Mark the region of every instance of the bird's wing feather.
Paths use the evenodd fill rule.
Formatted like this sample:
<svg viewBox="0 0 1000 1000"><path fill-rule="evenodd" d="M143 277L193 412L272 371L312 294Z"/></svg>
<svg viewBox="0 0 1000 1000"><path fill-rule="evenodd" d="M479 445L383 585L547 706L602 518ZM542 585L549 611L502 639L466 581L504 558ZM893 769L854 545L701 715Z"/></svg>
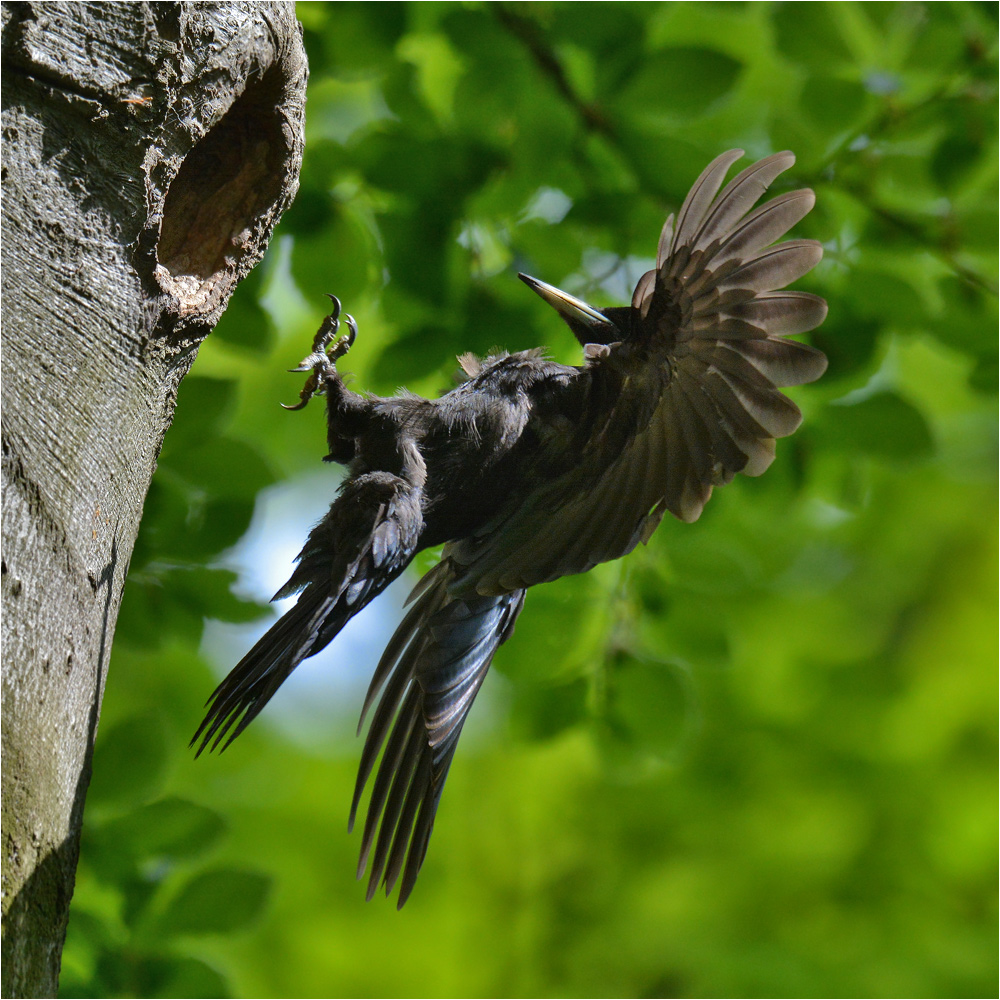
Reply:
<svg viewBox="0 0 1000 1000"><path fill-rule="evenodd" d="M780 290L810 270L822 257L821 245L808 239L773 244L813 208L812 191L790 191L750 211L776 176L795 162L792 153L777 153L743 170L717 195L726 172L742 151L731 151L714 160L696 182L674 221L669 218L660 237L656 269L642 275L631 302L643 330L593 359L579 375L593 404L585 412L601 411L582 435L578 463L540 488L516 498L482 532L455 545L454 561L463 567L455 586L474 587L482 594L497 594L579 572L624 554L649 537L665 510L688 522L698 518L714 487L731 481L735 474L760 475L774 458L774 438L790 435L802 420L798 408L777 389L816 380L827 367L823 353L786 338L815 328L826 316L826 303L815 294Z"/></svg>
<svg viewBox="0 0 1000 1000"><path fill-rule="evenodd" d="M369 709L378 698L365 741L350 817L352 827L361 797L381 750L382 758L373 783L364 826L358 872L359 879L370 864L368 899L383 883L387 896L402 875L398 905L402 906L411 892L423 860L443 787L464 722L497 649L511 634L523 602L523 590L487 598L473 592L459 596L448 591L455 574L446 546L441 563L427 574L411 595L413 605L387 647L373 677L362 712L360 728Z"/></svg>
<svg viewBox="0 0 1000 1000"><path fill-rule="evenodd" d="M255 645L232 670L209 699L209 709L191 743L199 742L199 754L209 746L226 748L256 716L298 664L327 645L352 617L403 571L415 553L422 524L419 487L389 473L370 473L347 481L324 519L311 531L292 577L274 597L287 597L301 591L298 601Z"/></svg>

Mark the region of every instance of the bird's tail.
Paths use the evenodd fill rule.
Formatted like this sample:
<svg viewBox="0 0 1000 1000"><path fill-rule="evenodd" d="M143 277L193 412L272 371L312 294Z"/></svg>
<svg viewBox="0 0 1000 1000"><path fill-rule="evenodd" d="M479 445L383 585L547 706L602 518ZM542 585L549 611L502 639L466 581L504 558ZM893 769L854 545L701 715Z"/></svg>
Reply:
<svg viewBox="0 0 1000 1000"><path fill-rule="evenodd" d="M199 743L196 757L209 747L214 751L221 742L223 751L259 713L301 660L327 645L316 641L321 632L333 638L358 608L337 607L337 601L315 588L302 595L297 603L248 652L215 690L209 700L207 713L191 741L192 745Z"/></svg>
<svg viewBox="0 0 1000 1000"><path fill-rule="evenodd" d="M464 722L498 647L511 635L524 601L524 590L489 596L464 591L455 595L448 590L457 575L445 551L443 560L421 580L409 598L414 603L389 643L373 677L362 712L359 733L371 704L379 699L366 737L348 826L353 827L361 795L381 750L385 747L367 806L357 878L361 878L371 860L367 894L370 899L382 882L388 895L402 873L398 904L401 908L410 894L425 855L441 793Z"/></svg>
<svg viewBox="0 0 1000 1000"><path fill-rule="evenodd" d="M208 711L191 742L199 755L208 747L225 749L254 719L298 664L323 649L355 614L363 608L403 571L415 553L421 527L419 490L401 478L385 473L371 473L347 482L325 518L311 532L290 581L275 595L277 599L302 591L296 604L265 634L226 677L209 699Z"/></svg>

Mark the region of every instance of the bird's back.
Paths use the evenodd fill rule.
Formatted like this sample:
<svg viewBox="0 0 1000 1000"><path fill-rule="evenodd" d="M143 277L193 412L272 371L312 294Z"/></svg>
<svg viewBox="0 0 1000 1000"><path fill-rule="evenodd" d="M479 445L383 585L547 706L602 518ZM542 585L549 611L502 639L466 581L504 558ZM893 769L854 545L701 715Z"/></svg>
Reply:
<svg viewBox="0 0 1000 1000"><path fill-rule="evenodd" d="M427 465L424 512L425 526L420 547L429 547L479 532L511 502L531 491L530 478L538 458L546 449L538 428L549 425L540 413L553 398L563 395L580 370L553 362L535 350L485 359L478 373L439 399L431 402L420 430L420 450Z"/></svg>

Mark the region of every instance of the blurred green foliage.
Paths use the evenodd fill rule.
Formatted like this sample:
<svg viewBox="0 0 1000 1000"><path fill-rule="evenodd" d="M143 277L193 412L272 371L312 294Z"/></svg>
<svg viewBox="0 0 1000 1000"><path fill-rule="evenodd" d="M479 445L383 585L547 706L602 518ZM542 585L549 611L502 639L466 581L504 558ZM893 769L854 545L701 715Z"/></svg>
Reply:
<svg viewBox="0 0 1000 1000"><path fill-rule="evenodd" d="M299 4L312 69L300 194L276 233L268 259L242 286L185 382L149 498L119 621L101 724L62 980L63 996L869 996L982 997L995 989L995 730L997 5L973 3L539 3ZM825 379L796 393L807 420L762 480L741 479L718 493L697 525L664 524L646 549L587 575L536 588L477 708L456 762L418 890L402 914L383 901L367 905L353 878L357 840L343 831L359 748L347 718L359 705L332 706L326 740L290 739L262 717L224 757L193 761L185 746L217 677L197 650L205 618L248 622L263 610L231 592L236 575L220 558L247 530L260 489L313 467L324 451L321 407L284 415L301 383L283 372L303 355L332 290L358 318L362 332L349 361L359 387L385 393L402 383L431 396L448 386L455 353L546 345L568 362L579 350L556 316L512 277L522 269L603 305L626 300L664 220L710 158L736 145L754 157L791 147L799 163L777 186L814 186L819 203L797 232L825 243L825 262L800 284L829 298L830 318L812 337L832 361Z"/></svg>

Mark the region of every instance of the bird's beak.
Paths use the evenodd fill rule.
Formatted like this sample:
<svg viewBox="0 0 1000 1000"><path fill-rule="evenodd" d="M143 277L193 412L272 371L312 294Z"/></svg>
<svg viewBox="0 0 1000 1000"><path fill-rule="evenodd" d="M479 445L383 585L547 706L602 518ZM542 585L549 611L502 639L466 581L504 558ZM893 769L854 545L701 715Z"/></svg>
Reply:
<svg viewBox="0 0 1000 1000"><path fill-rule="evenodd" d="M598 343L609 343L609 334L615 334L610 338L616 340L621 336L614 323L602 313L583 301L557 288L520 272L517 276L557 311L583 343L590 341ZM580 332L586 332L587 337L580 337Z"/></svg>

